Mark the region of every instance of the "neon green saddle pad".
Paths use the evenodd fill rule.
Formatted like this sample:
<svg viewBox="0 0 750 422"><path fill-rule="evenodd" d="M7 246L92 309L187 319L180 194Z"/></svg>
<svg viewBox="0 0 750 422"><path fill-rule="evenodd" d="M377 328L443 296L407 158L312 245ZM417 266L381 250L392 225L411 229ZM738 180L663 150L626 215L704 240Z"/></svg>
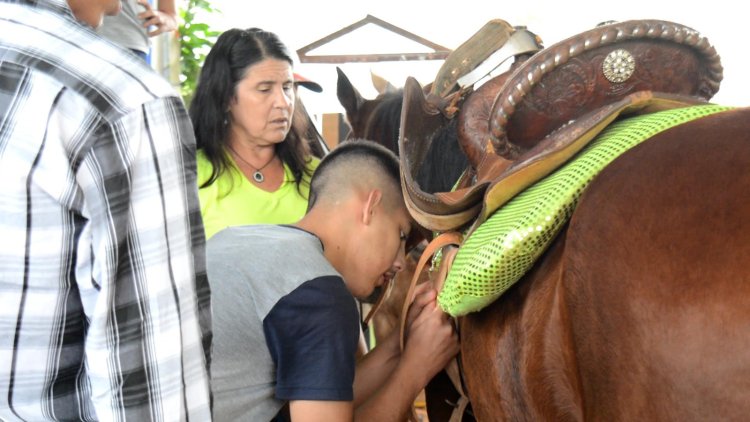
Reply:
<svg viewBox="0 0 750 422"><path fill-rule="evenodd" d="M712 105L701 105L670 110L628 118L610 125L572 160L516 196L496 212L466 239L457 254L438 298L439 306L450 315L457 316L480 310L494 301L528 271L536 260L546 249L572 214L579 198L585 188L602 169L622 153L664 130L701 117L727 110L732 107Z"/></svg>

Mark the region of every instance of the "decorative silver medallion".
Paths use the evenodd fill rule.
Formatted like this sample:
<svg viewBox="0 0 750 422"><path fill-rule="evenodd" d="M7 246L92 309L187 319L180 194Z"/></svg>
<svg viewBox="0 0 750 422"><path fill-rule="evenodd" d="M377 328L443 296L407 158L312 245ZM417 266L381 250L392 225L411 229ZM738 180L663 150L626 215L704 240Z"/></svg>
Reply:
<svg viewBox="0 0 750 422"><path fill-rule="evenodd" d="M264 181L264 177L262 173L258 170L256 170L253 174L252 176L255 181L259 183L265 182Z"/></svg>
<svg viewBox="0 0 750 422"><path fill-rule="evenodd" d="M603 63L602 68L605 78L613 83L620 83L624 82L630 78L634 72L635 68L635 60L630 52L623 49L617 49L608 54Z"/></svg>

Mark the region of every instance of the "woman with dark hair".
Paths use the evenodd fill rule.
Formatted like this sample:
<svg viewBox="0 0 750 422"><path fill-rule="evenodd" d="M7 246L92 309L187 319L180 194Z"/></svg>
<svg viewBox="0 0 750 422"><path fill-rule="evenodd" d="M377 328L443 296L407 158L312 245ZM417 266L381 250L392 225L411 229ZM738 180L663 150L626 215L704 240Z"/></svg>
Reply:
<svg viewBox="0 0 750 422"><path fill-rule="evenodd" d="M296 93L291 57L284 45L275 34L255 28L245 30L231 29L220 36L206 58L190 108L190 113L199 150L197 159L199 192L202 214L207 238L229 226L253 224L290 224L299 220L306 211L310 177L320 161L311 155L308 145L292 125Z"/></svg>

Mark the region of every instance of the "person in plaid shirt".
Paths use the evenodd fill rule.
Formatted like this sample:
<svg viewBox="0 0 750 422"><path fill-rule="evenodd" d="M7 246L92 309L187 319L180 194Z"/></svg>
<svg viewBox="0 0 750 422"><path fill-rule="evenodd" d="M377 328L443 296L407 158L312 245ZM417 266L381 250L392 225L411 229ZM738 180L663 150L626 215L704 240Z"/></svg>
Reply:
<svg viewBox="0 0 750 422"><path fill-rule="evenodd" d="M83 420L154 421L171 420L209 421L211 417L209 370L211 337L210 294L205 272L204 237L197 196L194 135L183 103L167 82L132 55L101 38L93 31L105 14L118 13L120 0L0 0L0 179L3 185L0 199L0 421Z"/></svg>

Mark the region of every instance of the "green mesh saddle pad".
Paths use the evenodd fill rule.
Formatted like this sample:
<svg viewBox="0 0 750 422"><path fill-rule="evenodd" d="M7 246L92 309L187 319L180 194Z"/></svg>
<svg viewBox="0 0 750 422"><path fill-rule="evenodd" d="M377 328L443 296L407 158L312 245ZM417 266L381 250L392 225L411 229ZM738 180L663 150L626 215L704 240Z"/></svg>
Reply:
<svg viewBox="0 0 750 422"><path fill-rule="evenodd" d="M494 301L528 271L536 260L546 249L572 214L583 191L599 172L622 153L664 130L701 117L731 109L731 107L712 105L701 105L670 110L624 119L609 126L572 160L513 198L473 232L464 242L457 254L438 298L439 306L448 313L456 317L480 310Z"/></svg>

